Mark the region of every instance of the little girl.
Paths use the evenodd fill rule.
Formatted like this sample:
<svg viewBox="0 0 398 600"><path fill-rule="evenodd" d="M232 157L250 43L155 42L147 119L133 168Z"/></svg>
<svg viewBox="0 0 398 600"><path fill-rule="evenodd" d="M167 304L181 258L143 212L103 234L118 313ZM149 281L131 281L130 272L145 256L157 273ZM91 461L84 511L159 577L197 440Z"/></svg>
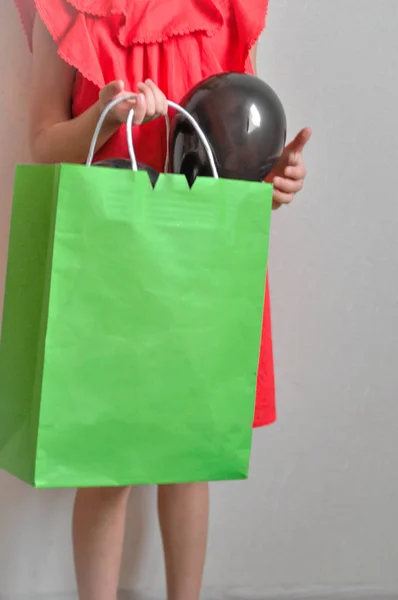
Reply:
<svg viewBox="0 0 398 600"><path fill-rule="evenodd" d="M82 163L86 160L95 127L102 111L109 101L126 91L137 92L137 99L122 102L110 113L98 141L96 158L128 157L125 125L130 108L135 107L135 145L138 159L158 170L162 169L165 157L165 126L160 117L167 112L166 97L177 102L196 84L212 74L229 71L253 73L257 41L264 27L268 0L15 0L33 53L30 136L33 159L41 163ZM86 489L77 491L73 520L74 559L80 600L116 600L125 522L125 512L129 489ZM208 484L196 484L160 486L158 491L159 519L163 538L169 600L199 600L206 547L208 520ZM274 185L274 208L290 203L295 193L301 189L305 175L302 151L311 134L310 129L303 129L287 148L270 177ZM275 420L274 385L269 297L268 286L265 302L254 427L263 426Z"/></svg>

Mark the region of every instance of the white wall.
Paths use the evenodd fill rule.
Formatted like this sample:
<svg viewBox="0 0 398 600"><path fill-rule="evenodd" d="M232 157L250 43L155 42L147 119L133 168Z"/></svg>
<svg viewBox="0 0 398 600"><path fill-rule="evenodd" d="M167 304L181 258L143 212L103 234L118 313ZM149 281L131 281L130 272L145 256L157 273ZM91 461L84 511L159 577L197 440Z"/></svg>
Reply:
<svg viewBox="0 0 398 600"><path fill-rule="evenodd" d="M271 262L279 418L277 426L256 433L251 478L246 484L214 485L211 536L206 581L207 587L240 586L265 590L274 586L309 589L316 584L328 584L336 590L349 584L374 585L398 590L398 482L396 477L398 402L398 358L397 133L398 85L396 79L398 4L395 0L271 0L268 29L260 50L261 73L281 95L289 118L290 136L306 123L314 127L314 137L306 155L310 178L293 208L280 210L274 217ZM0 473L0 595L47 593L66 593L74 591L69 529L72 496L71 492L36 492ZM0 276L4 276L6 243L14 163L26 159L25 115L29 59L12 4L0 2L0 71L4 80L0 90L0 138L2 142L0 224ZM123 579L124 588L135 582L156 592L163 582L162 564L154 518L153 491L141 489L132 502Z"/></svg>

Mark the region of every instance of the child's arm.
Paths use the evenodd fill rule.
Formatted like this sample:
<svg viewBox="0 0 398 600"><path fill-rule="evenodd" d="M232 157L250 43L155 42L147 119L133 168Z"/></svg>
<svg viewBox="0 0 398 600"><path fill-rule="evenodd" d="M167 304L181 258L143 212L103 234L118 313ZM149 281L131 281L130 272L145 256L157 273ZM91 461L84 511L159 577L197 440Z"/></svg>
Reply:
<svg viewBox="0 0 398 600"><path fill-rule="evenodd" d="M257 44L256 44L251 48L250 53L250 58L254 74L257 74Z"/></svg>
<svg viewBox="0 0 398 600"><path fill-rule="evenodd" d="M101 90L98 101L83 114L75 118L71 117L71 103L75 72L73 68L65 63L58 55L56 45L41 20L36 18L33 35L33 63L30 126L30 143L33 160L40 163L84 163L87 158L92 137L101 113L107 103L124 91L124 84L120 81L112 82ZM167 103L165 97L153 83L149 81L138 85L139 94L135 100L122 102L112 110L102 129L96 148L97 151L107 142L122 124L126 122L130 110L133 106L135 110L135 125L167 113Z"/></svg>
<svg viewBox="0 0 398 600"><path fill-rule="evenodd" d="M99 101L83 114L75 119L71 119L71 104L74 75L74 69L68 65L58 56L56 46L41 20L36 18L33 35L33 55L30 121L30 142L33 159L38 162L45 163L56 163L60 162L83 163L87 157L92 136L101 111ZM104 127L99 139L98 149L116 132L119 125L115 122L108 122Z"/></svg>

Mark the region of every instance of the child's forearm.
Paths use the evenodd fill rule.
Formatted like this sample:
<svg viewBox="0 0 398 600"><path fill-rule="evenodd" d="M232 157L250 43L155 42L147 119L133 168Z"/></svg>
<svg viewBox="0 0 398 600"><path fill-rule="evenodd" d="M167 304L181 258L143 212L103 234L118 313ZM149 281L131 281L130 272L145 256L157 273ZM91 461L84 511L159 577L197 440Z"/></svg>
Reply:
<svg viewBox="0 0 398 600"><path fill-rule="evenodd" d="M250 51L250 58L252 65L253 71L256 76L257 72L257 44L253 46Z"/></svg>
<svg viewBox="0 0 398 600"><path fill-rule="evenodd" d="M32 140L31 145L32 156L35 162L48 164L65 163L83 164L87 159L90 146L95 129L101 114L101 108L99 102L77 117L70 120L54 124L45 128L38 132ZM109 123L105 122L99 137L96 147L96 152L112 137L119 127L119 124Z"/></svg>

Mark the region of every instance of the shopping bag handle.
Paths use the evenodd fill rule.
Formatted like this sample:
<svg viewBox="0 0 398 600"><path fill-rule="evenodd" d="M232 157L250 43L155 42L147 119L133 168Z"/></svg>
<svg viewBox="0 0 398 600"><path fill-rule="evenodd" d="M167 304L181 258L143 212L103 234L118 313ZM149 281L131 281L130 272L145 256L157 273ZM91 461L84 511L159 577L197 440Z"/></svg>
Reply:
<svg viewBox="0 0 398 600"><path fill-rule="evenodd" d="M94 158L97 141L105 120L109 113L115 106L124 101L135 98L136 94L124 94L111 101L104 109L100 117L93 135L87 160L85 166L91 166ZM174 109L185 117L191 124L196 131L203 144L208 157L213 177L217 179L219 178L212 150L208 141L205 135L196 121L186 110L177 104L168 100L167 103L169 107ZM138 171L138 167L134 147L132 130L135 111L132 108L129 113L126 125L127 129L127 141L130 158L133 171ZM167 138L169 138L170 124L168 117L166 115ZM169 150L167 149L166 165L168 165L168 154Z"/></svg>

